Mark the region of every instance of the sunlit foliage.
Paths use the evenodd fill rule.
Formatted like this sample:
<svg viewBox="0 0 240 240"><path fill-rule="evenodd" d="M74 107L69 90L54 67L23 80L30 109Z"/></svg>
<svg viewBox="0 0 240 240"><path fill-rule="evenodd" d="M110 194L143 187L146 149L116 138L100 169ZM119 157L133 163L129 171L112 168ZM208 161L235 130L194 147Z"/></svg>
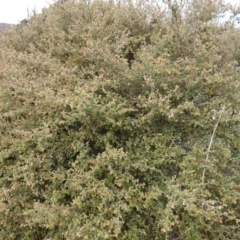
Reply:
<svg viewBox="0 0 240 240"><path fill-rule="evenodd" d="M233 70L239 59L240 34L233 22L219 24L218 19L220 15L231 8L220 1L209 0L188 2L166 1L159 3L148 1L134 1L70 0L56 2L40 14L34 14L26 21L0 36L0 214L0 239L15 240L62 240L86 239L93 240L110 239L145 240L240 239L240 160L239 75Z"/></svg>

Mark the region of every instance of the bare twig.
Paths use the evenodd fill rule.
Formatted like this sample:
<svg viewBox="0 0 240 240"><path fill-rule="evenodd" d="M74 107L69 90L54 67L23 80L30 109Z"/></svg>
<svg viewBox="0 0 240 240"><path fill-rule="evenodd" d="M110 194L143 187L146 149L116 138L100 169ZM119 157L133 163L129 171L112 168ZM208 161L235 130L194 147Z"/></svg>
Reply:
<svg viewBox="0 0 240 240"><path fill-rule="evenodd" d="M223 111L222 110L217 121L214 127L214 129L210 139L209 145L207 150L206 161L209 161L209 156L211 149L213 141L215 134L216 131L222 116ZM204 166L202 177L202 184L204 184L205 176L205 172L206 170Z"/></svg>

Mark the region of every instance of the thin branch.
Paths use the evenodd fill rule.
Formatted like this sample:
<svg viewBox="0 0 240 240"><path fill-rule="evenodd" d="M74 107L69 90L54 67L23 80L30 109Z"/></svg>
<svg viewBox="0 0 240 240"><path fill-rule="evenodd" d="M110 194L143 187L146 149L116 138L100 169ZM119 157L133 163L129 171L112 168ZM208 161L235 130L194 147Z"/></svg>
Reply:
<svg viewBox="0 0 240 240"><path fill-rule="evenodd" d="M211 149L213 141L215 134L216 131L222 116L223 111L222 110L217 121L214 127L214 129L210 139L209 145L207 150L206 161L209 161L209 156ZM205 177L205 173L206 169L204 167L202 177L202 184L204 184Z"/></svg>

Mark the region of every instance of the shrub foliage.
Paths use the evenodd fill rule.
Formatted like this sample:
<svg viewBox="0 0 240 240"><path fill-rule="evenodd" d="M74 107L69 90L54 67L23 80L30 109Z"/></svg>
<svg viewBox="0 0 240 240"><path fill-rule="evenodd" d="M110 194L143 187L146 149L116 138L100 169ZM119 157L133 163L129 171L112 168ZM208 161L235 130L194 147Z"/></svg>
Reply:
<svg viewBox="0 0 240 240"><path fill-rule="evenodd" d="M166 0L162 2L136 1L69 0L56 2L39 14L33 14L12 30L4 32L0 37L0 184L0 238L12 240L19 239L29 240L94 239L164 239L168 240L217 239L240 239L240 200L240 185L239 76L233 70L239 58L240 35L232 20L219 24L217 20L226 10L231 11L231 7L219 1L204 0L171 2Z"/></svg>

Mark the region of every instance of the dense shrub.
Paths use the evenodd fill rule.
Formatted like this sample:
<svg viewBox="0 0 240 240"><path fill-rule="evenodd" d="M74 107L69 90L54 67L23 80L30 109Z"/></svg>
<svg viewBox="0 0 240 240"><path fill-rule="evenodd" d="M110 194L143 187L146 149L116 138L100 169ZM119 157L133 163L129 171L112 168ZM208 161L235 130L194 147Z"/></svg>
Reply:
<svg viewBox="0 0 240 240"><path fill-rule="evenodd" d="M240 179L239 78L233 69L238 60L238 51L232 52L233 48L239 45L239 32L230 21L220 26L216 20L219 14L230 8L219 1L197 1L184 5L150 3L143 1L57 1L38 15L34 14L24 23L1 35L0 72L0 113L0 212L0 239L20 239L31 240L49 239L53 240L68 239L167 239L171 240L184 239L239 239L240 200Z"/></svg>

